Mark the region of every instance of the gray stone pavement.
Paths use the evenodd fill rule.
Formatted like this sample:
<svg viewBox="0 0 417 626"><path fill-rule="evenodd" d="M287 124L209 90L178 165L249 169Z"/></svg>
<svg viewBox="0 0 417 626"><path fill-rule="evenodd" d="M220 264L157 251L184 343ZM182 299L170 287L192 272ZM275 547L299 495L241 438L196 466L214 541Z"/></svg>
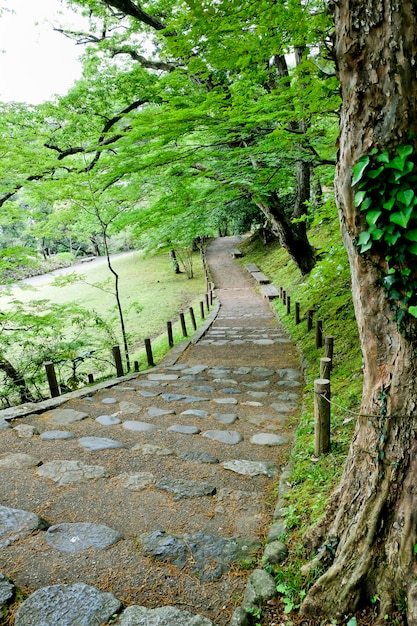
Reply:
<svg viewBox="0 0 417 626"><path fill-rule="evenodd" d="M30 408L2 414L1 439L0 573L0 607L12 602L15 584L28 596L17 611L14 624L45 626L89 625L112 622L128 625L209 626L241 623L235 610L247 597L249 573L265 558L273 562L285 557L285 548L279 540L283 525L274 523L274 491L286 464L296 422L303 385L297 353L267 301L260 296L250 275L230 256L237 238L216 239L208 248L208 260L219 304L217 315L198 340L191 342L185 350L175 348L158 367L41 406Z"/></svg>

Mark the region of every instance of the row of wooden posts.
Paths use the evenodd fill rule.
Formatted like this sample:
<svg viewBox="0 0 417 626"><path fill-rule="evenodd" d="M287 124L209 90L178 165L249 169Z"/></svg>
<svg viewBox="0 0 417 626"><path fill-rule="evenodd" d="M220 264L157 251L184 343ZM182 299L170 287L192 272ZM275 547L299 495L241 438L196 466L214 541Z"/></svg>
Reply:
<svg viewBox="0 0 417 626"><path fill-rule="evenodd" d="M323 454L327 454L330 450L330 409L331 403L330 376L333 364L334 342L334 336L323 336L323 327L322 320L317 318L315 324L315 345L316 349L322 348L324 343L324 355L320 360L320 377L314 380L314 456L318 457ZM287 314L291 314L291 298L284 289L280 286L279 296L286 307ZM315 312L314 308L307 310L306 317L307 325L306 330L307 334L313 330L313 321ZM301 323L300 308L300 303L295 301L294 312L294 321L296 326Z"/></svg>
<svg viewBox="0 0 417 626"><path fill-rule="evenodd" d="M55 368L53 362L45 362L45 367L46 375L50 391L51 397L56 397L61 395L61 389L57 379ZM213 284L206 280L207 291L205 294L205 300L200 302L200 316L204 321L206 314L208 314L213 303ZM117 377L124 377L124 371L120 346L117 345L112 347L112 353ZM149 367L155 366L150 337L144 340L147 363ZM179 318L183 337L186 338L188 334L186 319L185 314L181 311ZM172 321L167 321L167 334L169 347L172 348L174 344ZM197 331L197 326L196 319L193 307L188 310L193 331ZM94 378L93 374L88 374L88 384L94 383ZM134 361L134 371L139 372L139 361Z"/></svg>

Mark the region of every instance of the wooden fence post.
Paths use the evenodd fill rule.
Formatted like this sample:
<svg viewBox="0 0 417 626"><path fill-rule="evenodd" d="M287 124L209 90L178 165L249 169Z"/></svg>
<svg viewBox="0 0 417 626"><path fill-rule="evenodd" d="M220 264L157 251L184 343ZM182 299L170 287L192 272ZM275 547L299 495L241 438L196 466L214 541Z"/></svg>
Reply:
<svg viewBox="0 0 417 626"><path fill-rule="evenodd" d="M286 313L289 314L291 313L291 300L290 296L287 296L286 301Z"/></svg>
<svg viewBox="0 0 417 626"><path fill-rule="evenodd" d="M317 349L321 348L323 344L322 322L322 320L321 319L317 319L316 322L315 341L315 345Z"/></svg>
<svg viewBox="0 0 417 626"><path fill-rule="evenodd" d="M205 319L204 304L201 300L200 303L200 312L201 318L204 320Z"/></svg>
<svg viewBox="0 0 417 626"><path fill-rule="evenodd" d="M144 340L146 352L148 365L152 367L154 366L153 356L152 352L151 341L148 337Z"/></svg>
<svg viewBox="0 0 417 626"><path fill-rule="evenodd" d="M301 324L300 323L300 304L301 303L297 302L295 304L295 325Z"/></svg>
<svg viewBox="0 0 417 626"><path fill-rule="evenodd" d="M182 312L179 314L181 326L183 336L186 337L187 337L187 332L185 320L184 313Z"/></svg>
<svg viewBox="0 0 417 626"><path fill-rule="evenodd" d="M324 357L320 359L320 378L323 379L330 379L330 375L332 362L330 358L328 357Z"/></svg>
<svg viewBox="0 0 417 626"><path fill-rule="evenodd" d="M45 362L44 366L45 366L46 373L49 386L51 395L51 397L56 397L60 396L60 389L57 380L54 365L52 362Z"/></svg>
<svg viewBox="0 0 417 626"><path fill-rule="evenodd" d="M208 313L209 311L209 294L207 293L206 292L205 297L206 309Z"/></svg>
<svg viewBox="0 0 417 626"><path fill-rule="evenodd" d="M89 384L93 384L94 382L94 375L91 373L89 373L88 376L88 382Z"/></svg>
<svg viewBox="0 0 417 626"><path fill-rule="evenodd" d="M309 309L307 312L307 332L310 332L312 329L313 321L314 309Z"/></svg>
<svg viewBox="0 0 417 626"><path fill-rule="evenodd" d="M197 328L195 317L193 309L193 307L189 307L190 318L194 332Z"/></svg>
<svg viewBox="0 0 417 626"><path fill-rule="evenodd" d="M285 306L286 303L286 296L287 298L286 292L287 291L283 290L282 295L282 301Z"/></svg>
<svg viewBox="0 0 417 626"><path fill-rule="evenodd" d="M316 379L314 382L314 440L314 456L318 457L322 454L326 454L330 449L330 381L327 379Z"/></svg>
<svg viewBox="0 0 417 626"><path fill-rule="evenodd" d="M113 358L114 358L116 368L117 376L118 377L120 377L124 375L121 356L120 347L117 345L112 347Z"/></svg>
<svg viewBox="0 0 417 626"><path fill-rule="evenodd" d="M324 353L326 357L330 358L331 362L330 368L331 367L332 369L333 364L334 344L334 337L332 336L326 336L325 339L325 349Z"/></svg>
<svg viewBox="0 0 417 626"><path fill-rule="evenodd" d="M139 363L138 361L134 361L134 372L139 372Z"/></svg>
<svg viewBox="0 0 417 626"><path fill-rule="evenodd" d="M170 348L172 348L174 344L173 338L172 323L173 322L169 321L167 323L167 327L168 343Z"/></svg>

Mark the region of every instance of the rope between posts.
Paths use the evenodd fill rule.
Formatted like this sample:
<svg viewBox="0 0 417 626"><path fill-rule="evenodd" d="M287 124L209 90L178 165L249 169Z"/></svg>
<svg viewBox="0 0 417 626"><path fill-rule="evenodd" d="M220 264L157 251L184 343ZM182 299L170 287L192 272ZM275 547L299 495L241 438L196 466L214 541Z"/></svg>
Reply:
<svg viewBox="0 0 417 626"><path fill-rule="evenodd" d="M314 394L319 396L326 400L329 404L334 406L357 417L374 418L379 416L376 414L365 414L356 412L336 403L325 396L323 393L319 392L313 391ZM408 415L404 416L400 415L385 416L385 419L397 418L408 419L415 417L417 417L417 413L416 415Z"/></svg>

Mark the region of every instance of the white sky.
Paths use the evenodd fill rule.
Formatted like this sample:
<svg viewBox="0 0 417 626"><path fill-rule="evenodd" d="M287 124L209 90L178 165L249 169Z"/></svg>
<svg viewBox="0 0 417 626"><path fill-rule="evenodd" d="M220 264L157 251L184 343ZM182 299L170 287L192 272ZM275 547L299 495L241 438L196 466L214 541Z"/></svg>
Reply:
<svg viewBox="0 0 417 626"><path fill-rule="evenodd" d="M77 59L83 52L83 46L77 46L63 35L53 31L52 25L59 26L63 24L74 27L77 19L71 12L64 10L59 0L0 0L0 7L13 8L14 14L5 11L0 17L0 102L14 101L35 104L52 99L55 94L64 95L81 74L81 65Z"/></svg>

